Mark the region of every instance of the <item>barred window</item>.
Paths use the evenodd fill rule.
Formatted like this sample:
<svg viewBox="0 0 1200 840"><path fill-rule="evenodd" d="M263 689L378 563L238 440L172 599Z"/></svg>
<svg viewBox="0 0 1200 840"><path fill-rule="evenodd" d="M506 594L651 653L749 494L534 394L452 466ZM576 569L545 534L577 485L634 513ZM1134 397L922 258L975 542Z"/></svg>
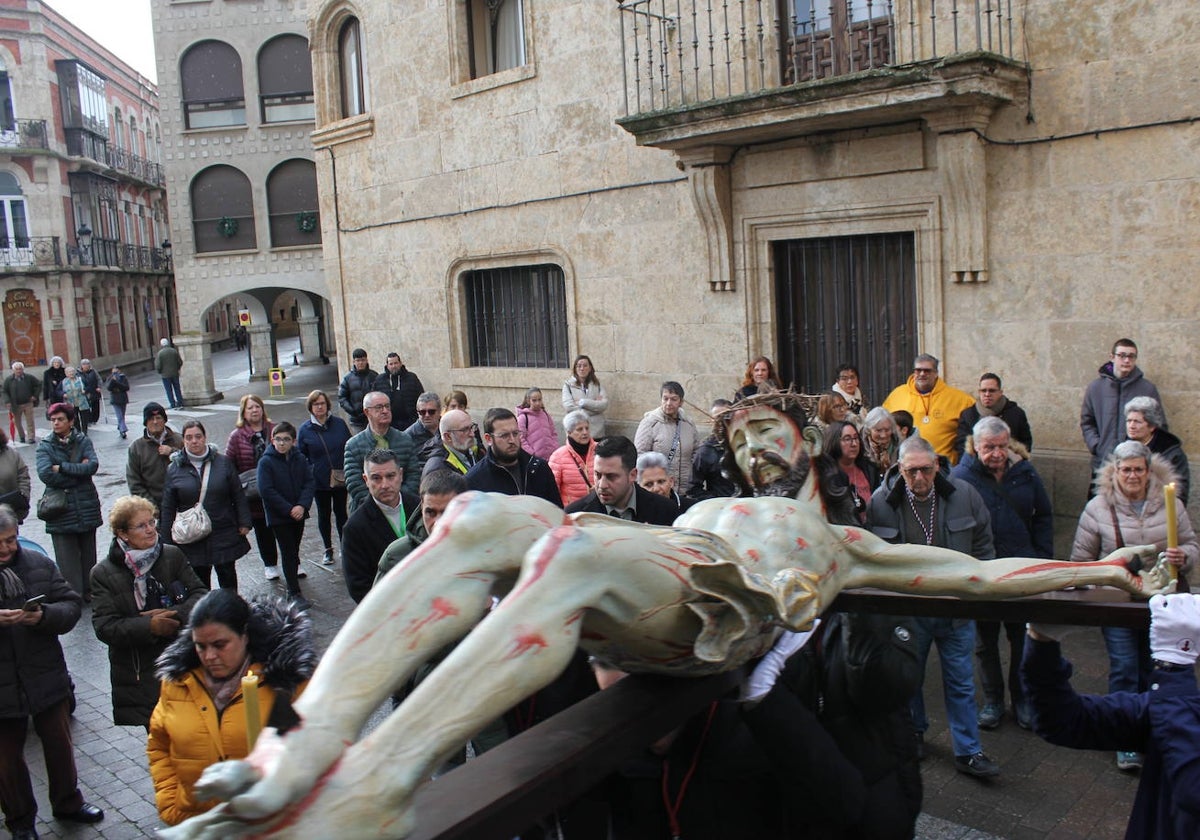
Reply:
<svg viewBox="0 0 1200 840"><path fill-rule="evenodd" d="M477 270L464 273L461 281L465 302L470 366L566 368L569 363L565 278L561 268L553 263L528 266Z"/></svg>

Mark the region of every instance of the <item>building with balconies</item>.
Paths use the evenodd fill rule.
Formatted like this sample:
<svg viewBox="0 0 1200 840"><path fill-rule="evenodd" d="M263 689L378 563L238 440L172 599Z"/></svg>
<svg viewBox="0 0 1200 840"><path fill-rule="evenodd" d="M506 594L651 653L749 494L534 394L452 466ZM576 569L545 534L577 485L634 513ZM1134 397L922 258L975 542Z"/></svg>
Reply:
<svg viewBox="0 0 1200 840"><path fill-rule="evenodd" d="M208 402L217 397L208 356L215 342L226 340L240 313L247 315L252 378L266 380L269 369L278 363L275 335L300 335L300 364L323 364L332 333L326 278L322 265L322 239L313 148L310 139L314 116L311 58L300 5L289 0L151 0L162 104L163 158L170 198L174 266L180 305L178 343L187 361L181 378L185 402Z"/></svg>
<svg viewBox="0 0 1200 840"><path fill-rule="evenodd" d="M907 378L917 351L937 355L948 382L974 393L980 373L996 370L1033 421L1037 466L1054 490L1057 511L1070 518L1080 509L1090 474L1077 420L1083 390L1121 335L1139 341L1143 369L1161 388L1172 427L1186 443L1200 439L1200 422L1182 410L1194 395L1194 271L1200 246L1200 160L1189 51L1200 33L1200 17L1178 3L1139 5L1005 0L724 0L454 0L433 4L398 4L375 0L309 0L327 272L340 327L339 348L399 346L426 383L465 389L476 405L512 405L529 385L559 386L575 353L589 353L611 397L609 429L627 433L656 401L661 380L679 379L696 407L732 394L750 357L774 357L785 379L810 392L830 388L839 361L857 363L872 405Z"/></svg>
<svg viewBox="0 0 1200 840"><path fill-rule="evenodd" d="M0 354L5 367L17 360L32 368L45 365L55 354L75 363L87 356L98 367L132 365L152 359L161 338L172 333L175 304L159 138L158 96L154 85L47 6L34 0L0 0L0 283L3 341Z"/></svg>

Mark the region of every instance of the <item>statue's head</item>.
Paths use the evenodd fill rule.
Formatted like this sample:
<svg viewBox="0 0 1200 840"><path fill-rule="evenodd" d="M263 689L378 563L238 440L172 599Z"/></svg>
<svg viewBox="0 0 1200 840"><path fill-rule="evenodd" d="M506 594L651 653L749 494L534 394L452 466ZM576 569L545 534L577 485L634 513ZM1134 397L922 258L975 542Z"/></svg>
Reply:
<svg viewBox="0 0 1200 840"><path fill-rule="evenodd" d="M738 482L744 494L757 495L795 496L807 478L810 464L806 444L802 434L807 419L798 395L788 392L775 392L755 395L732 405L716 416L715 429L717 435L725 443L724 471Z"/></svg>

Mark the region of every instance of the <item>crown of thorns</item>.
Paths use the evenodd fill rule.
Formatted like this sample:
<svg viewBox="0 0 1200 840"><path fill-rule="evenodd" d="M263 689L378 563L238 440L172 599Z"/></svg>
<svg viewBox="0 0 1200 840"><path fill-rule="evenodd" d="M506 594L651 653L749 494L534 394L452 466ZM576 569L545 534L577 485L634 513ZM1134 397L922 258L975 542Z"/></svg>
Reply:
<svg viewBox="0 0 1200 840"><path fill-rule="evenodd" d="M820 396L801 393L790 387L785 390L769 391L748 396L711 415L713 422L713 433L724 440L728 422L735 413L742 410L763 406L770 407L789 414L794 413L798 408L802 413L806 421L815 414L816 406Z"/></svg>

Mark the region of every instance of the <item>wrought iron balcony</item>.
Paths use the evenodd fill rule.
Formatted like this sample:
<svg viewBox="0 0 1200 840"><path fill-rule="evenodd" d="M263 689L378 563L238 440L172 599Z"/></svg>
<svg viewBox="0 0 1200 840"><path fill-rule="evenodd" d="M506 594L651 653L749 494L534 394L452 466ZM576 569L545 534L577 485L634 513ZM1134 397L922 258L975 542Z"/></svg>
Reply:
<svg viewBox="0 0 1200 840"><path fill-rule="evenodd" d="M48 144L46 120L34 119L21 119L12 121L9 125L0 127L0 149L48 149Z"/></svg>
<svg viewBox="0 0 1200 840"><path fill-rule="evenodd" d="M165 186L165 178L162 167L158 164L120 148L109 146L107 150L107 163L111 168L144 182L158 186Z"/></svg>
<svg viewBox="0 0 1200 840"><path fill-rule="evenodd" d="M62 265L59 238L54 236L37 236L35 237L18 237L8 238L0 237L0 264L6 269L29 268L48 268Z"/></svg>
<svg viewBox="0 0 1200 840"><path fill-rule="evenodd" d="M94 236L89 245L74 245L66 247L68 265L114 268L135 272L166 273L171 272L171 255L166 249L154 247L140 246Z"/></svg>
<svg viewBox="0 0 1200 840"><path fill-rule="evenodd" d="M936 97L971 93L1007 99L1009 77L1026 73L1017 46L1023 37L1021 21L1014 16L1012 0L624 0L620 5L625 111L621 124L651 145L680 145L682 124L708 120L710 134L737 128L729 120L759 125L774 120L810 120L812 130L852 126L865 110L881 107L885 98L894 111L898 98L914 104L914 114ZM828 101L841 99L838 108L850 119L814 120L813 109L765 118L764 110L821 103L828 117ZM965 90L961 80L992 73L999 64L1002 84L989 89L985 82ZM848 101L863 94L879 93L878 101ZM888 118L909 118L911 114L888 113Z"/></svg>

